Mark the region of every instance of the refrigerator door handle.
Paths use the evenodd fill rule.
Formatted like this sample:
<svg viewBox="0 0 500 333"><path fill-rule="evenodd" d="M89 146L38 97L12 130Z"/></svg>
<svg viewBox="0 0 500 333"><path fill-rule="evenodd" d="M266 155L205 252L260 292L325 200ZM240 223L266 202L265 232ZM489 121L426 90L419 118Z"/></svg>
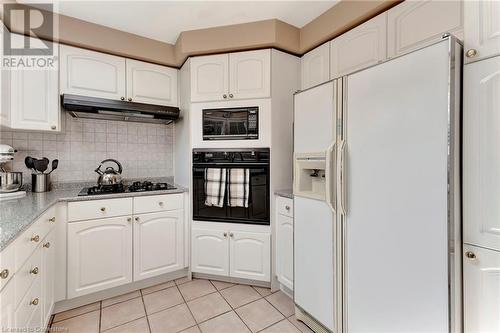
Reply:
<svg viewBox="0 0 500 333"><path fill-rule="evenodd" d="M336 185L336 154L337 156L336 142L333 142L327 150L326 154L325 179L326 183L326 187L325 200L333 213L336 213L336 190L337 192Z"/></svg>
<svg viewBox="0 0 500 333"><path fill-rule="evenodd" d="M347 214L346 203L346 190L347 186L346 171L346 145L347 145L345 140L342 140L340 146L340 170L339 174L340 178L339 180L340 184L339 189L340 187L340 208L341 212L344 216Z"/></svg>

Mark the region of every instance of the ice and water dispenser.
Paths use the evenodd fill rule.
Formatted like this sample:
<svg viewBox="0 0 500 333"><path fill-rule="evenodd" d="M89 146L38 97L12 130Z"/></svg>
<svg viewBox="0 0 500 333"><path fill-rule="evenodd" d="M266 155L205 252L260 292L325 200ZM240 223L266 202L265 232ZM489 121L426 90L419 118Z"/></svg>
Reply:
<svg viewBox="0 0 500 333"><path fill-rule="evenodd" d="M295 168L294 195L302 196L320 200L324 200L326 191L326 179L325 175L327 172L327 163L325 153L318 153L298 154L295 154Z"/></svg>

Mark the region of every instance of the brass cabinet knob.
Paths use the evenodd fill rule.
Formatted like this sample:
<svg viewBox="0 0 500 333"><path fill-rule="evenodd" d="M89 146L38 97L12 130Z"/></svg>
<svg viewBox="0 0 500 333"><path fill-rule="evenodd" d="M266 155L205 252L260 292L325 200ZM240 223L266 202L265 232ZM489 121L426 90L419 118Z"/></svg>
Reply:
<svg viewBox="0 0 500 333"><path fill-rule="evenodd" d="M30 303L31 305L35 305L35 306L39 304L39 298L37 298L33 299Z"/></svg>
<svg viewBox="0 0 500 333"><path fill-rule="evenodd" d="M131 99L129 96L128 101L132 101L132 97Z"/></svg>
<svg viewBox="0 0 500 333"><path fill-rule="evenodd" d="M54 125L52 125L51 128L51 130L55 130L58 128Z"/></svg>
<svg viewBox="0 0 500 333"><path fill-rule="evenodd" d="M101 207L100 210L101 212L105 212L106 210L106 208L105 207Z"/></svg>
<svg viewBox="0 0 500 333"><path fill-rule="evenodd" d="M476 256L473 252L469 251L467 251L466 253L465 251L465 256L469 259L475 259L476 257Z"/></svg>
<svg viewBox="0 0 500 333"><path fill-rule="evenodd" d="M43 244L43 247L46 248L50 248L51 245L50 242L45 242L47 243Z"/></svg>
<svg viewBox="0 0 500 333"><path fill-rule="evenodd" d="M55 223L56 219L55 215L54 217L50 218L49 221L49 222L54 223Z"/></svg>
<svg viewBox="0 0 500 333"><path fill-rule="evenodd" d="M466 55L468 58L472 58L476 56L478 53L476 49L469 49L468 51L467 49Z"/></svg>
<svg viewBox="0 0 500 333"><path fill-rule="evenodd" d="M30 273L34 275L37 275L39 272L39 268L37 267L33 267L35 268L31 269Z"/></svg>
<svg viewBox="0 0 500 333"><path fill-rule="evenodd" d="M235 235L231 232L230 231L229 235L232 239L234 236Z"/></svg>
<svg viewBox="0 0 500 333"><path fill-rule="evenodd" d="M285 208L288 212L290 210L290 206L286 205Z"/></svg>
<svg viewBox="0 0 500 333"><path fill-rule="evenodd" d="M159 205L162 206L164 205L164 202L159 202Z"/></svg>
<svg viewBox="0 0 500 333"><path fill-rule="evenodd" d="M223 98L226 99L227 97L227 95L225 94L223 94Z"/></svg>
<svg viewBox="0 0 500 333"><path fill-rule="evenodd" d="M39 235L36 235L32 236L30 240L34 242L39 242L40 238L40 237Z"/></svg>
<svg viewBox="0 0 500 333"><path fill-rule="evenodd" d="M224 232L223 234L226 239L227 236L227 232Z"/></svg>
<svg viewBox="0 0 500 333"><path fill-rule="evenodd" d="M139 217L135 217L135 221L138 222L139 222L140 218L139 220Z"/></svg>
<svg viewBox="0 0 500 333"><path fill-rule="evenodd" d="M9 275L9 270L7 269L3 269L0 273L0 278L3 279L7 279Z"/></svg>
<svg viewBox="0 0 500 333"><path fill-rule="evenodd" d="M233 98L234 96L231 92L229 95L230 98Z"/></svg>
<svg viewBox="0 0 500 333"><path fill-rule="evenodd" d="M129 216L127 219L127 222L131 222L132 220L131 216L130 218Z"/></svg>
<svg viewBox="0 0 500 333"><path fill-rule="evenodd" d="M123 97L119 98L123 101L125 100L125 97L121 96Z"/></svg>

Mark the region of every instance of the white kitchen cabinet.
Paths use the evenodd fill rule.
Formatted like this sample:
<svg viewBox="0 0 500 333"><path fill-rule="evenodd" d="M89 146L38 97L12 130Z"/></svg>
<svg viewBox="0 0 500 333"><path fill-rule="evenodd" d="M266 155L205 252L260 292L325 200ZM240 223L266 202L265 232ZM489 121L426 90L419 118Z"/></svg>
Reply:
<svg viewBox="0 0 500 333"><path fill-rule="evenodd" d="M132 282L132 218L126 216L103 219L68 223L68 235L67 239L68 253L68 287L67 296L71 298L99 291Z"/></svg>
<svg viewBox="0 0 500 333"><path fill-rule="evenodd" d="M229 276L229 248L228 233L227 231L206 229L196 228L192 228L192 240L191 245L192 257L191 261L192 265L192 271L198 273L202 273L225 276Z"/></svg>
<svg viewBox="0 0 500 333"><path fill-rule="evenodd" d="M229 54L220 54L222 55L217 55L194 57L190 59L191 63L191 102L210 101L216 101L228 99L229 89Z"/></svg>
<svg viewBox="0 0 500 333"><path fill-rule="evenodd" d="M270 49L233 53L229 54L229 99L270 98L271 68L271 56Z"/></svg>
<svg viewBox="0 0 500 333"><path fill-rule="evenodd" d="M356 27L331 41L330 46L330 78L336 78L349 73L368 67L386 59L387 55L387 13L383 13Z"/></svg>
<svg viewBox="0 0 500 333"><path fill-rule="evenodd" d="M469 245L465 245L463 249L464 253L464 332L471 333L500 332L500 322L499 318L500 310L500 252L490 250Z"/></svg>
<svg viewBox="0 0 500 333"><path fill-rule="evenodd" d="M110 99L124 100L126 96L126 71L125 58L88 50L64 45L61 45L60 52L60 89L62 94L71 94Z"/></svg>
<svg viewBox="0 0 500 333"><path fill-rule="evenodd" d="M10 128L14 129L44 131L51 131L53 132L61 130L61 115L59 97L58 64L57 60L59 48L58 44L46 42L52 44L53 54L47 56L47 62L52 61L53 67L35 68L12 68L10 71L10 107L2 111L5 125ZM24 36L16 34L11 34L13 44L23 42ZM29 38L31 45L42 47L42 41L35 38Z"/></svg>
<svg viewBox="0 0 500 333"><path fill-rule="evenodd" d="M288 198L277 197L276 202L277 211L276 212L276 272L278 281L288 289L293 290L293 230L294 232L293 223L293 200Z"/></svg>
<svg viewBox="0 0 500 333"><path fill-rule="evenodd" d="M301 89L303 90L330 80L330 42L327 42L303 55L301 59Z"/></svg>
<svg viewBox="0 0 500 333"><path fill-rule="evenodd" d="M441 39L444 33L450 33L463 40L463 5L464 1L454 0L447 1L435 0L423 0L421 1L405 1L389 10L388 13L387 37L388 57L392 57L403 54L430 44Z"/></svg>
<svg viewBox="0 0 500 333"><path fill-rule="evenodd" d="M54 304L55 274L56 269L55 262L55 231L51 231L42 242L41 250L42 252L42 262L41 266L42 270L41 274L42 284L41 311L42 325L46 326L48 323L52 314Z"/></svg>
<svg viewBox="0 0 500 333"><path fill-rule="evenodd" d="M177 78L177 74L178 70L172 68L130 59L126 59L126 76L127 100L142 103L171 106L178 106L177 95L178 97L177 87L178 83Z"/></svg>
<svg viewBox="0 0 500 333"><path fill-rule="evenodd" d="M230 231L230 247L229 251L230 255L230 271L229 276L237 278L242 278L261 281L270 281L270 235L265 233L258 233L238 231Z"/></svg>
<svg viewBox="0 0 500 333"><path fill-rule="evenodd" d="M500 54L500 1L464 1L464 39L465 63L477 60Z"/></svg>
<svg viewBox="0 0 500 333"><path fill-rule="evenodd" d="M463 171L464 191L463 195L464 205L464 242L500 251L500 178L498 174L500 167L500 56L465 65L464 68L464 110Z"/></svg>
<svg viewBox="0 0 500 333"><path fill-rule="evenodd" d="M134 218L134 226L133 230L134 246L133 252L134 262L134 281L140 280L182 269L184 266L183 260L184 256L183 249L183 230L184 226L183 219L184 214L183 210L171 211L136 215Z"/></svg>
<svg viewBox="0 0 500 333"><path fill-rule="evenodd" d="M0 329L2 332L6 332L10 329L15 327L15 320L14 316L15 312L15 302L16 304L15 298L14 281L12 281L4 287L0 292Z"/></svg>

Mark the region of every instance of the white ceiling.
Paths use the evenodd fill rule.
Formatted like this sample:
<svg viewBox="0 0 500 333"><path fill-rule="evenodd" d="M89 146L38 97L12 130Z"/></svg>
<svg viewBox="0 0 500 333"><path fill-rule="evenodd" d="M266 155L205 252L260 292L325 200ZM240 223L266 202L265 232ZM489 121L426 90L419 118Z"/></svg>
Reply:
<svg viewBox="0 0 500 333"><path fill-rule="evenodd" d="M191 30L256 21L275 18L298 27L303 26L334 5L339 0L305 1L187 1L117 1L113 0L101 1L82 1L56 0L54 10L59 13L102 25L173 44L181 32Z"/></svg>

